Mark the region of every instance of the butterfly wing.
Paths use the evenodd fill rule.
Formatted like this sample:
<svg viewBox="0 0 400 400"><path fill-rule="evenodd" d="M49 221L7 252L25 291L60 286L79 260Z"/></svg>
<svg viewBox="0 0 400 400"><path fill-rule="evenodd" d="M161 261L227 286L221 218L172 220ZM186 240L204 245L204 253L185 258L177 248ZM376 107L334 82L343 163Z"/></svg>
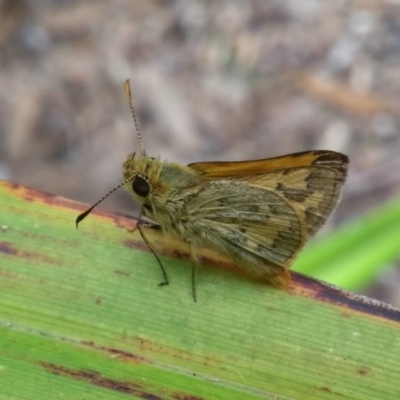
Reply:
<svg viewBox="0 0 400 400"><path fill-rule="evenodd" d="M332 213L340 200L341 190L346 180L349 160L347 156L336 152L322 150L297 153L279 157L261 160L238 162L211 162L190 164L190 167L198 172L204 180L219 180L240 181L275 192L281 195L291 207L295 209L299 219L304 222L308 238L312 236L326 221Z"/></svg>
<svg viewBox="0 0 400 400"><path fill-rule="evenodd" d="M338 202L347 171L347 158L339 153L329 152L310 152L273 159L250 162L246 172L242 173L245 163L238 168L238 163L216 163L218 168L211 162L190 165L208 180L198 192L189 196L186 205L191 228L201 240L197 245L207 245L223 252L240 266L252 274L284 285L289 278L286 272L295 257L307 241L323 224L331 214ZM271 169L270 162L276 167ZM230 176L229 169L233 172Z"/></svg>
<svg viewBox="0 0 400 400"><path fill-rule="evenodd" d="M199 239L194 245L211 247L225 254L244 269L249 271L252 275L264 277L268 280L274 275L276 270L281 271L295 255L300 247L304 236L303 227L294 209L277 193L242 182L225 181L214 181L207 183L197 195L192 197L186 204L188 215L188 223L193 234L191 237Z"/></svg>
<svg viewBox="0 0 400 400"><path fill-rule="evenodd" d="M249 161L227 162L201 162L189 164L188 167L198 172L203 179L209 180L227 178L239 178L243 176L247 176L292 169L298 167L306 167L313 166L328 167L336 169L345 169L344 173L346 173L349 160L347 156L341 153L325 150L317 150L315 151L310 151L295 153L278 157Z"/></svg>

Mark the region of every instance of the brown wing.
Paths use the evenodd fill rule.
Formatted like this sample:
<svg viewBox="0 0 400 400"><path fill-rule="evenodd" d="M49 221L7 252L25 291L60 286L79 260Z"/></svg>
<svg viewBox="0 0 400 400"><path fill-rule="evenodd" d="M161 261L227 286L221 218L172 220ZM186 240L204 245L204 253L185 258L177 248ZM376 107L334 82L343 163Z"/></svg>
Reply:
<svg viewBox="0 0 400 400"><path fill-rule="evenodd" d="M298 253L308 240L324 223L331 214L338 202L347 171L347 162L333 160L336 153L328 154L327 160L321 153L315 163L308 165L290 167L256 174L219 177L206 182L196 193L187 193L185 205L188 212L188 225L198 239L196 245L208 245L225 254L250 273L280 286L286 286L290 280L287 270Z"/></svg>
<svg viewBox="0 0 400 400"><path fill-rule="evenodd" d="M188 167L199 172L202 177L209 180L221 178L233 178L243 176L258 174L262 174L274 171L283 170L299 167L320 166L328 167L341 170L346 173L349 160L346 155L336 152L325 150L310 151L295 153L278 157L251 161L227 162L201 162L189 164Z"/></svg>
<svg viewBox="0 0 400 400"><path fill-rule="evenodd" d="M289 280L289 276L285 271L290 265L292 260L305 242L306 234L303 223L298 219L296 212L280 194L245 182L228 180L216 180L206 183L196 195L191 194L185 204L188 213L187 226L192 232L191 239L194 246L205 246L213 248L231 258L234 262L252 275L259 277L280 286L286 286Z"/></svg>
<svg viewBox="0 0 400 400"><path fill-rule="evenodd" d="M299 220L303 222L309 239L327 220L339 202L342 188L347 176L348 162L348 157L340 153L329 151L311 151L309 152L297 153L280 157L255 161L242 162L204 163L191 164L190 167L199 172L205 180L219 180L240 181L275 192L284 198L287 203L295 210Z"/></svg>

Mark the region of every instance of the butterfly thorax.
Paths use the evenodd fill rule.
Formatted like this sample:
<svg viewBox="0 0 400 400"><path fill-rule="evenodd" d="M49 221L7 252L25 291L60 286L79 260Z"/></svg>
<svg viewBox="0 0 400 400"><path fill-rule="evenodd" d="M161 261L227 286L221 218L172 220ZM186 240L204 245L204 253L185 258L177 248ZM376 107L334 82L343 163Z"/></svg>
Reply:
<svg viewBox="0 0 400 400"><path fill-rule="evenodd" d="M183 187L187 191L199 184L200 180L199 174L191 168L175 163L164 161L144 155L133 154L128 157L123 166L123 176L124 180L129 180L125 185L126 189L142 207L142 213L154 221L160 224L163 230L181 236L183 233L179 227L183 229L182 225L187 217L185 210L185 198L182 194Z"/></svg>

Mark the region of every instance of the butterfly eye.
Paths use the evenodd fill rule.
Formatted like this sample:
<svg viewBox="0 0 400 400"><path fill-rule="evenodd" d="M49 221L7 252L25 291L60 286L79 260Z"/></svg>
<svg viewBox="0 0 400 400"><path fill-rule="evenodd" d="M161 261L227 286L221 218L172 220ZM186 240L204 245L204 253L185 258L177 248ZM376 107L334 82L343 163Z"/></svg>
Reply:
<svg viewBox="0 0 400 400"><path fill-rule="evenodd" d="M150 185L148 181L142 177L140 176L136 176L132 184L133 191L139 196L142 197L147 197L150 191Z"/></svg>

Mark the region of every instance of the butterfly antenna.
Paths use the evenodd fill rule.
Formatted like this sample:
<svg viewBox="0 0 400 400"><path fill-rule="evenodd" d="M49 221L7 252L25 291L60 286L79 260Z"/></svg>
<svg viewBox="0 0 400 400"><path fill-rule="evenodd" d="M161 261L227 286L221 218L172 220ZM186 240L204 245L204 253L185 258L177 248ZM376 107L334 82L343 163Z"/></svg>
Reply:
<svg viewBox="0 0 400 400"><path fill-rule="evenodd" d="M128 101L135 125L136 131L140 142L141 148L141 154L143 155L147 154L145 152L144 143L141 136L138 126L136 116L133 108L132 101L132 97L130 87L130 81L128 78L125 83L124 87L126 96Z"/></svg>
<svg viewBox="0 0 400 400"><path fill-rule="evenodd" d="M93 209L103 201L110 195L118 189L134 178L134 176L133 176L131 177L130 177L114 188L104 196L92 206L84 212L79 215L76 219L76 227L78 230L78 225L82 220L88 216Z"/></svg>

